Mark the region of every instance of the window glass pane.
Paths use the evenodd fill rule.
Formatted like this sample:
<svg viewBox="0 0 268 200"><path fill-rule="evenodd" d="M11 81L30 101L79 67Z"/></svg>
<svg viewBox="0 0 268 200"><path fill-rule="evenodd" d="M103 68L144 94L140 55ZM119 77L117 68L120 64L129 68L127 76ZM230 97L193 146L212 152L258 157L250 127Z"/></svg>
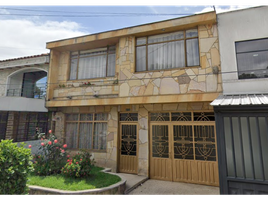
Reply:
<svg viewBox="0 0 268 200"><path fill-rule="evenodd" d="M179 113L171 113L172 121L191 121L191 115L190 111L189 113L177 112Z"/></svg>
<svg viewBox="0 0 268 200"><path fill-rule="evenodd" d="M102 77L106 77L106 53L105 55L89 57L81 58L79 60L78 79L85 79Z"/></svg>
<svg viewBox="0 0 268 200"><path fill-rule="evenodd" d="M187 52L187 66L195 66L199 65L199 54L198 39L188 39L190 40L186 40Z"/></svg>
<svg viewBox="0 0 268 200"><path fill-rule="evenodd" d="M108 54L109 53L115 54L116 50L116 46L109 46L108 50Z"/></svg>
<svg viewBox="0 0 268 200"><path fill-rule="evenodd" d="M264 51L260 52L256 52L242 53L237 54L237 62L238 68L239 74L238 72L239 78L239 79L258 78L264 78L268 77L268 51Z"/></svg>
<svg viewBox="0 0 268 200"><path fill-rule="evenodd" d="M77 71L77 59L71 59L70 75L70 80L72 80L76 79Z"/></svg>
<svg viewBox="0 0 268 200"><path fill-rule="evenodd" d="M108 54L108 63L107 76L115 76L115 63L116 55L114 54Z"/></svg>
<svg viewBox="0 0 268 200"><path fill-rule="evenodd" d="M97 149L104 150L106 149L106 143L107 127L107 123L103 123L97 122L99 123L94 123L94 128L93 145L93 149Z"/></svg>
<svg viewBox="0 0 268 200"><path fill-rule="evenodd" d="M173 128L174 147L174 158L177 159L188 159L192 160L194 159L193 146L193 139L192 126L188 126L174 125Z"/></svg>
<svg viewBox="0 0 268 200"><path fill-rule="evenodd" d="M236 52L238 53L245 52L257 51L268 50L268 38L264 39L248 41L236 42L235 44L236 48Z"/></svg>
<svg viewBox="0 0 268 200"><path fill-rule="evenodd" d="M78 123L66 123L66 143L68 147L69 148L71 149L78 148L77 143L78 145L78 133L77 135L78 131L77 129L78 127Z"/></svg>
<svg viewBox="0 0 268 200"><path fill-rule="evenodd" d="M148 44L160 42L163 42L173 40L183 39L184 38L184 34L183 31L178 32L172 33L157 35L153 36L149 36L148 39Z"/></svg>
<svg viewBox="0 0 268 200"><path fill-rule="evenodd" d="M80 114L80 121L93 121L93 114Z"/></svg>
<svg viewBox="0 0 268 200"><path fill-rule="evenodd" d="M197 29L189 29L191 30L186 30L186 38L195 37L199 36L198 35L198 33Z"/></svg>
<svg viewBox="0 0 268 200"><path fill-rule="evenodd" d="M78 114L66 114L66 121L78 121Z"/></svg>
<svg viewBox="0 0 268 200"><path fill-rule="evenodd" d="M82 149L91 149L92 147L92 123L80 123L79 130L80 128L79 133L79 148Z"/></svg>
<svg viewBox="0 0 268 200"><path fill-rule="evenodd" d="M170 118L169 113L151 113L150 116L150 120L153 121L170 121Z"/></svg>
<svg viewBox="0 0 268 200"><path fill-rule="evenodd" d="M153 125L152 128L152 157L169 158L169 138L168 129L168 125ZM160 147L162 148L159 148Z"/></svg>
<svg viewBox="0 0 268 200"><path fill-rule="evenodd" d="M106 113L96 113L95 116L95 121L107 121L108 117L108 114Z"/></svg>
<svg viewBox="0 0 268 200"><path fill-rule="evenodd" d="M120 113L120 121L138 121L138 113Z"/></svg>
<svg viewBox="0 0 268 200"><path fill-rule="evenodd" d="M215 117L213 112L194 112L194 121L215 121Z"/></svg>
<svg viewBox="0 0 268 200"><path fill-rule="evenodd" d="M215 135L214 126L210 126L208 125L206 126L194 126L194 130L195 136L194 134L195 146L195 159L198 160L212 161L216 161L216 154L215 139Z"/></svg>
<svg viewBox="0 0 268 200"><path fill-rule="evenodd" d="M82 57L95 56L105 54L107 53L107 48L103 48L99 49L94 49L90 50L80 51L80 59L81 57L84 58Z"/></svg>
<svg viewBox="0 0 268 200"><path fill-rule="evenodd" d="M185 67L185 58L184 45L184 41L177 41L175 42L163 43L151 45L148 46L148 69L151 70L158 70L165 69L178 68Z"/></svg>
<svg viewBox="0 0 268 200"><path fill-rule="evenodd" d="M136 45L141 45L146 44L146 37L141 37L143 38L137 38L136 41Z"/></svg>
<svg viewBox="0 0 268 200"><path fill-rule="evenodd" d="M146 71L146 46L139 46L141 47L136 47L136 71Z"/></svg>

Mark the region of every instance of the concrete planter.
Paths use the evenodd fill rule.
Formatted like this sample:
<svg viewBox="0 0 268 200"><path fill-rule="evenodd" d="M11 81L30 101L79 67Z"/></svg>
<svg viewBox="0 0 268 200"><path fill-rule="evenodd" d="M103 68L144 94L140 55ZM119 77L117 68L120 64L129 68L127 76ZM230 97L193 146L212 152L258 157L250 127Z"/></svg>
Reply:
<svg viewBox="0 0 268 200"><path fill-rule="evenodd" d="M32 195L103 195L120 194L124 194L124 192L126 188L126 180L121 176L120 175L121 181L117 183L107 187L102 188L85 190L77 191L68 191L55 189L42 187L38 186L29 186L29 194ZM101 172L103 172L111 174L119 176L117 175L119 174L111 173L110 170L111 169L105 169Z"/></svg>

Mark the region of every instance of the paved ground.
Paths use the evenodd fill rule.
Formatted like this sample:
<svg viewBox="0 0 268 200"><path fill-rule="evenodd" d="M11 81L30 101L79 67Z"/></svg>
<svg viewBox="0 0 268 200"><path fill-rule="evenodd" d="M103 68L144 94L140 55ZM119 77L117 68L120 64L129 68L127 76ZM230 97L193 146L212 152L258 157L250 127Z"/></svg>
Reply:
<svg viewBox="0 0 268 200"><path fill-rule="evenodd" d="M193 184L184 183L155 180L149 179L140 186L130 192L129 195L219 195L219 187L208 186Z"/></svg>

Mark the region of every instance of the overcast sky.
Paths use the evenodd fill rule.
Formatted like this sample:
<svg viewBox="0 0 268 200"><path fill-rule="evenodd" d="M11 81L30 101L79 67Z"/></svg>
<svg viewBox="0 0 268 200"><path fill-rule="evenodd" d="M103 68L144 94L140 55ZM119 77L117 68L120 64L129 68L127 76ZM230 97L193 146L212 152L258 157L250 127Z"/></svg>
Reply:
<svg viewBox="0 0 268 200"><path fill-rule="evenodd" d="M203 12L212 11L213 7L209 5L205 6L183 5L185 6L173 5L165 6L161 5L153 6L147 6L139 4L140 6L130 5L120 6L120 2L118 5L106 6L85 5L76 6L71 5L65 6L53 6L53 2L49 1L44 4L35 6L31 6L31 2L25 1L23 6L14 5L9 0L8 5L3 5L1 1L0 10L0 60L4 60L9 59L40 54L50 52L46 47L46 42L64 39L84 35L122 28L174 18L195 14ZM215 5L217 13L250 7L252 6L223 6Z"/></svg>

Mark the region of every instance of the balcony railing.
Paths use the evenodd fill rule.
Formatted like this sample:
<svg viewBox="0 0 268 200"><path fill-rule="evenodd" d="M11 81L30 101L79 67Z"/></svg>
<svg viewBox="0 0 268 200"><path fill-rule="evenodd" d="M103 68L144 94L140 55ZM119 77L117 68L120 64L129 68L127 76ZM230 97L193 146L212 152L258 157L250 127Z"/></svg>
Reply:
<svg viewBox="0 0 268 200"><path fill-rule="evenodd" d="M25 97L30 98L41 99L45 99L46 95L46 87L39 87L34 89L30 89L24 88L8 89L7 92L7 96Z"/></svg>

